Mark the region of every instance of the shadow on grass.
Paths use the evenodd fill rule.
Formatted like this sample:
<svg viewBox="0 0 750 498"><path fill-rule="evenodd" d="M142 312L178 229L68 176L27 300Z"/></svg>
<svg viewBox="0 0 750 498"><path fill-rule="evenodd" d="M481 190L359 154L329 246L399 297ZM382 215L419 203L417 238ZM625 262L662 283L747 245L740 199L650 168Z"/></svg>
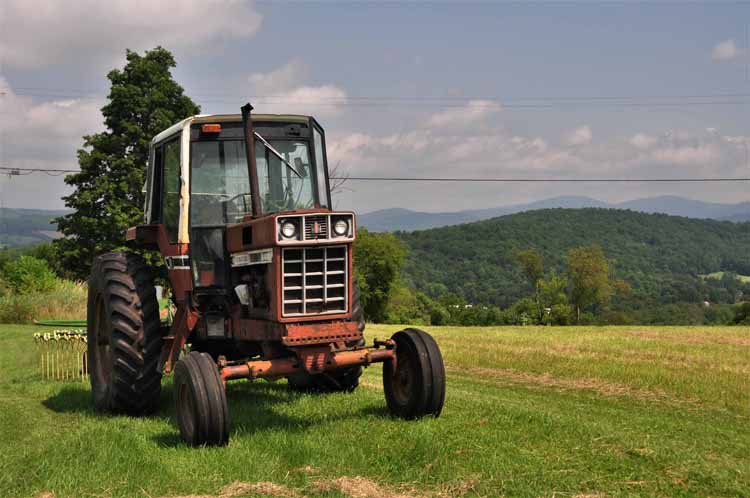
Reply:
<svg viewBox="0 0 750 498"><path fill-rule="evenodd" d="M230 412L231 432L230 437L238 433L246 435L272 430L283 430L287 432L302 432L316 425L334 423L338 421L366 416L389 417L387 409L379 406L367 406L354 413L348 412L335 415L328 414L324 417L290 415L274 409L275 405L293 403L303 396L314 396L323 398L330 395L322 393L306 394L291 390L286 383L246 382L241 381L228 384L227 399ZM169 447L180 446L186 444L180 438L175 416L173 403L168 409L175 429L155 436L151 439L159 445Z"/></svg>
<svg viewBox="0 0 750 498"><path fill-rule="evenodd" d="M51 410L58 413L94 413L90 389L83 385L66 385L56 393L48 398L42 401L42 405Z"/></svg>
<svg viewBox="0 0 750 498"><path fill-rule="evenodd" d="M229 384L227 391L232 433L251 434L264 431L281 429L285 431L298 432L304 431L319 424L325 424L353 418L371 416L386 418L390 415L385 405L368 405L355 412L345 411L338 414L328 414L324 417L291 415L278 411L274 407L280 404L292 404L303 396L312 396L324 398L329 394L304 394L290 389L286 383L247 382L241 381ZM67 385L41 403L47 408L58 413L78 413L96 415L106 418L108 414L96 412L93 406L90 389L82 385ZM151 439L154 443L163 447L172 447L184 445L179 435L176 420L172 384L163 385L161 398L158 410L148 417L169 423L174 429L154 435Z"/></svg>

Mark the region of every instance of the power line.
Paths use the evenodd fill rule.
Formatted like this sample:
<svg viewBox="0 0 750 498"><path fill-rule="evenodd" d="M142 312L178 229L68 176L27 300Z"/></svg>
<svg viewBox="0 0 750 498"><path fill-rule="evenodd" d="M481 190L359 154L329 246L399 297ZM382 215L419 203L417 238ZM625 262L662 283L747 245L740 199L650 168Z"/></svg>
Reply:
<svg viewBox="0 0 750 498"><path fill-rule="evenodd" d="M750 104L750 94L734 93L668 96L669 95L643 96L585 96L565 97L543 96L529 97L465 96L458 97L450 96L361 96L331 97L313 100L298 99L283 95L246 95L222 93L203 94L194 92L191 96L205 103L235 103L240 100L249 99L262 104L274 104L291 103L299 105L312 104L324 106L370 107L374 108L398 105L403 106L429 106L439 108L492 108L497 106L508 109L539 109L588 107L628 107L632 108L705 106ZM17 95L54 98L100 98L106 95L68 89L58 90L33 87L16 87Z"/></svg>
<svg viewBox="0 0 750 498"><path fill-rule="evenodd" d="M399 181L410 182L495 182L518 183L678 183L693 182L698 183L721 182L743 182L750 181L750 177L746 178L741 177L695 178L474 178L406 177L331 177L331 179L338 180L365 181L382 181L395 182Z"/></svg>
<svg viewBox="0 0 750 498"><path fill-rule="evenodd" d="M37 168L31 168L9 167L0 167L0 171L6 171L9 176L25 176L34 173L44 173L50 176L60 176L64 174L71 173L80 173L80 170L53 169Z"/></svg>
<svg viewBox="0 0 750 498"><path fill-rule="evenodd" d="M688 178L684 177L676 178L514 178L510 177L498 178L454 177L449 178L441 177L374 177L352 176L330 176L331 180L365 181L410 182L489 182L520 183L684 183L688 182L699 183L722 182L745 182L750 181L750 177L718 177ZM27 168L0 167L0 171L16 172L27 174L39 172L44 173L55 173L59 175L69 173L80 173L80 170L61 169Z"/></svg>

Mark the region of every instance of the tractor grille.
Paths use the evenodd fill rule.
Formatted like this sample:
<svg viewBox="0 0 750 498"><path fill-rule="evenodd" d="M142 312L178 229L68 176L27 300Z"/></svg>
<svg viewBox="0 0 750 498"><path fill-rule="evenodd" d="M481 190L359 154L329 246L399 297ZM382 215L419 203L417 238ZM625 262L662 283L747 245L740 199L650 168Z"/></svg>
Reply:
<svg viewBox="0 0 750 498"><path fill-rule="evenodd" d="M304 240L311 240L328 239L328 216L306 216L304 219Z"/></svg>
<svg viewBox="0 0 750 498"><path fill-rule="evenodd" d="M284 248L282 254L283 306L282 316L286 317L342 313L347 311L348 289L348 276L347 245L338 246L295 248Z"/></svg>

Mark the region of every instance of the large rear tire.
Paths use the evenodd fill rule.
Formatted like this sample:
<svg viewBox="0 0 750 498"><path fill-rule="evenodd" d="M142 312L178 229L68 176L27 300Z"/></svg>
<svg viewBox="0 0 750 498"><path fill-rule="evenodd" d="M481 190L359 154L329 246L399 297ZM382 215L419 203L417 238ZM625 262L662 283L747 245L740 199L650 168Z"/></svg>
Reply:
<svg viewBox="0 0 750 498"><path fill-rule="evenodd" d="M176 363L174 382L177 421L182 439L187 443L193 446L219 446L226 445L229 440L229 417L225 389L215 362L207 353L192 352Z"/></svg>
<svg viewBox="0 0 750 498"><path fill-rule="evenodd" d="M161 390L161 374L157 369L162 343L159 312L152 272L143 259L135 254L124 252L110 252L95 258L88 286L87 327L87 353L93 400L95 408L102 411L140 415L152 412L158 407Z"/></svg>
<svg viewBox="0 0 750 498"><path fill-rule="evenodd" d="M434 339L424 331L412 327L398 332L391 337L396 342L396 365L391 360L383 364L383 379L385 395L388 407L392 414L402 418L411 419L431 415L436 417L440 415L445 400L445 371L441 353Z"/></svg>

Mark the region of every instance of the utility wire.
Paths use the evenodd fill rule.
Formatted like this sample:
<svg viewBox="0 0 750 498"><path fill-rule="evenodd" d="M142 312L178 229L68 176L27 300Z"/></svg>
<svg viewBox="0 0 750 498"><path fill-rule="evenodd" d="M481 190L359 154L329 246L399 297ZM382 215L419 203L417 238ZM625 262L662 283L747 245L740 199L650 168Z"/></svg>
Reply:
<svg viewBox="0 0 750 498"><path fill-rule="evenodd" d="M373 177L351 176L331 176L330 180L359 181L380 181L395 182L399 181L410 182L487 182L560 183L621 183L625 182L634 183L646 183L695 182L699 183L718 182L745 182L750 181L750 177L736 177L674 178L514 178L510 177L504 178L489 178L455 177L450 178L436 177ZM14 172L21 174L29 174L39 172L48 174L53 173L60 175L68 173L80 173L80 170L32 168L22 168L0 167L0 171L6 171L15 176Z"/></svg>
<svg viewBox="0 0 750 498"><path fill-rule="evenodd" d="M337 180L364 181L380 181L395 182L399 181L410 182L481 182L534 183L627 183L669 183L694 182L698 183L702 182L706 183L711 182L745 182L750 181L750 177L746 178L739 177L695 178L464 178L460 177L454 178L434 178L412 177L330 177L330 179Z"/></svg>
<svg viewBox="0 0 750 498"><path fill-rule="evenodd" d="M564 97L545 96L529 97L511 97L505 98L494 96L483 97L477 96L465 97L437 96L361 96L331 97L313 100L298 99L283 95L246 95L222 93L195 93L190 95L205 103L235 103L240 100L248 99L265 104L293 103L298 105L311 104L322 106L371 107L402 106L429 106L435 108L491 108L497 106L508 109L531 109L574 108L583 106L644 108L653 107L678 107L750 104L750 94L736 93L703 94L671 96L666 95L644 96L586 96ZM53 98L101 98L107 95L99 93L88 93L82 90L29 87L18 87L14 89L18 95Z"/></svg>

